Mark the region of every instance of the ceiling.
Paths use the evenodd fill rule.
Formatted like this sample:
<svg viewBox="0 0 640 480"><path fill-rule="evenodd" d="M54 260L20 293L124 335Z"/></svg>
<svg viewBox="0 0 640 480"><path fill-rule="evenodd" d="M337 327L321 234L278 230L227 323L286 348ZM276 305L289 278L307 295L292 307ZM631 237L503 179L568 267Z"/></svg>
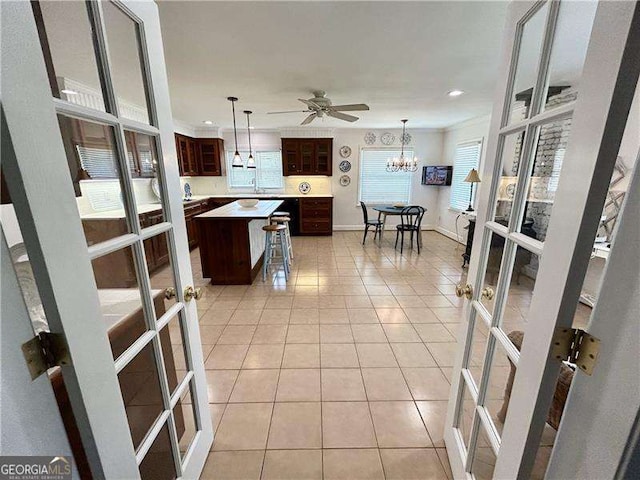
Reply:
<svg viewBox="0 0 640 480"><path fill-rule="evenodd" d="M231 111L227 96L239 96L237 111L253 110L252 123L256 128L278 128L298 126L306 114L265 115L269 111L305 109L297 98L312 98L311 90L325 90L334 104L367 103L372 110L358 113L360 120L352 124L329 118L313 121L312 127L384 128L398 125L401 118L409 118L409 128L442 128L490 112L499 63L501 38L508 2L236 2L161 1L159 7L174 118L196 127L210 119L215 126L226 128L232 126ZM464 90L465 94L453 99L445 94L452 89Z"/></svg>

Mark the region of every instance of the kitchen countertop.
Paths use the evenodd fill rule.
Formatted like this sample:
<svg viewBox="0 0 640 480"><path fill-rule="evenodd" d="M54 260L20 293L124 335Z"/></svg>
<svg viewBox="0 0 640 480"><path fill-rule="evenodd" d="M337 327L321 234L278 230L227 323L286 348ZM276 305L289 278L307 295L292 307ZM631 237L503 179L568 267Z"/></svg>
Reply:
<svg viewBox="0 0 640 480"><path fill-rule="evenodd" d="M196 216L195 218L201 219L232 218L259 219L262 218L267 218L273 214L281 205L283 202L280 200L260 200L256 206L247 208L243 207L236 201Z"/></svg>
<svg viewBox="0 0 640 480"><path fill-rule="evenodd" d="M301 198L305 197L312 198L333 198L333 194L305 194L261 193L227 193L225 194L193 195L189 201L183 201L183 205L187 206L191 203L202 201L211 198L267 198L271 199L290 198ZM80 215L82 220L98 220L121 219L125 218L125 213L124 209L115 209L100 212L88 213ZM148 204L142 204L137 206L138 214L142 214L161 211L162 208L160 203L152 203Z"/></svg>
<svg viewBox="0 0 640 480"><path fill-rule="evenodd" d="M334 196L331 194L303 194L267 193L228 193L224 194L211 194L202 198L293 198L312 197L319 198L324 197L329 198Z"/></svg>

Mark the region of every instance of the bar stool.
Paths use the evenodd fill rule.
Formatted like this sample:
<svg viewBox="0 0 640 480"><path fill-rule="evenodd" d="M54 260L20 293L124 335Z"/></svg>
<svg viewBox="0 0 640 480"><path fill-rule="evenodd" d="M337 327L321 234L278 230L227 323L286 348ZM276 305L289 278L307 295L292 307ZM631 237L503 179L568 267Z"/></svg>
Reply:
<svg viewBox="0 0 640 480"><path fill-rule="evenodd" d="M288 280L289 276L289 266L288 251L286 245L286 238L285 234L286 230L286 226L282 224L263 225L262 230L266 232L265 243L265 249L263 265L263 281L266 281L267 270L272 263L276 255L278 245L280 246L281 256L285 274L285 279Z"/></svg>
<svg viewBox="0 0 640 480"><path fill-rule="evenodd" d="M291 219L288 212L281 211L277 211L272 214L271 221L273 223L280 224L284 224L286 227L286 235L289 260L290 265L294 257L290 232L289 223Z"/></svg>

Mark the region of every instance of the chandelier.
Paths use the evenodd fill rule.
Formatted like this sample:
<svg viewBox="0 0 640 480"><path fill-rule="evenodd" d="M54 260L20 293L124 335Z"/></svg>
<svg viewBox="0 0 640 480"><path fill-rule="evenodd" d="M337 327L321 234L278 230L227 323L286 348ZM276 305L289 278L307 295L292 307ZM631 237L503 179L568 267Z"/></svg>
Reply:
<svg viewBox="0 0 640 480"><path fill-rule="evenodd" d="M400 120L403 124L403 130L401 140L401 152L400 157L395 157L387 160L386 171L391 172L413 172L417 171L417 167L418 159L414 155L413 159L404 157L404 147L406 135L406 125L407 119Z"/></svg>

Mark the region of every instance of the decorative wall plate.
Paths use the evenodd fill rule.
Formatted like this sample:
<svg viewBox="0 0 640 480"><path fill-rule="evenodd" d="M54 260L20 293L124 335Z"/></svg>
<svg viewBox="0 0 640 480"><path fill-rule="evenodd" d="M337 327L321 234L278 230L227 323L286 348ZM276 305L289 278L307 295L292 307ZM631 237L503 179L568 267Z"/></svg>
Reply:
<svg viewBox="0 0 640 480"><path fill-rule="evenodd" d="M304 181L306 182L301 182L299 185L299 190L302 194L306 194L310 192L311 190L311 186L308 182Z"/></svg>
<svg viewBox="0 0 640 480"><path fill-rule="evenodd" d="M342 158L347 158L351 155L352 151L350 147L345 145L340 148L339 153Z"/></svg>
<svg viewBox="0 0 640 480"><path fill-rule="evenodd" d="M411 135L407 132L406 132L400 136L400 143L404 145L409 145L412 139Z"/></svg>
<svg viewBox="0 0 640 480"><path fill-rule="evenodd" d="M346 175L342 175L339 180L340 180L340 185L343 186L347 186L351 183L351 179L350 176Z"/></svg>
<svg viewBox="0 0 640 480"><path fill-rule="evenodd" d="M376 139L377 138L375 133L371 132L369 132L365 134L364 140L367 145L372 145L375 143Z"/></svg>
<svg viewBox="0 0 640 480"><path fill-rule="evenodd" d="M381 142L385 145L392 145L395 140L395 135L389 132L385 132L380 138Z"/></svg>
<svg viewBox="0 0 640 480"><path fill-rule="evenodd" d="M340 162L339 167L340 171L345 172L345 173L350 171L351 167L351 162L347 160L344 160Z"/></svg>

